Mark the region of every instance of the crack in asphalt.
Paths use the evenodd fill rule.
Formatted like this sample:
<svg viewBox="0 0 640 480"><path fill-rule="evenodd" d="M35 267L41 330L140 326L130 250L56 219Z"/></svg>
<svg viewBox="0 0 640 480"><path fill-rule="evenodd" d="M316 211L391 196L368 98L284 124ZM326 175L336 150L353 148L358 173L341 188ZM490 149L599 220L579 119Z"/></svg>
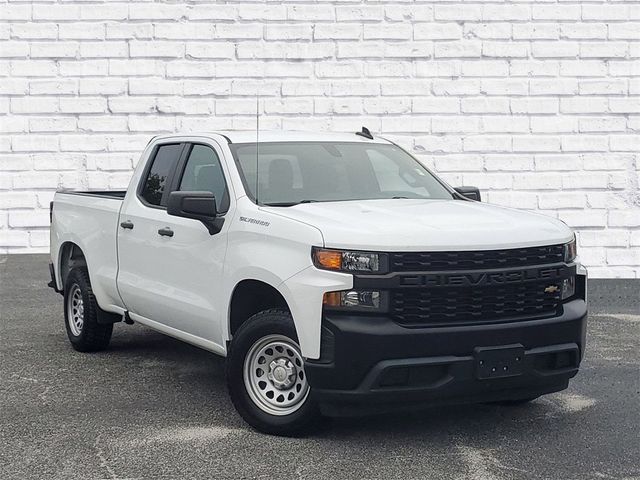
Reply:
<svg viewBox="0 0 640 480"><path fill-rule="evenodd" d="M101 446L100 447L100 443L101 433L96 438L94 443L94 447L96 451L96 457L98 458L100 467L104 468L108 474L111 480L124 480L116 474L109 464L107 459Z"/></svg>
<svg viewBox="0 0 640 480"><path fill-rule="evenodd" d="M191 426L193 427L175 427L160 429L157 433L148 436L140 441L140 443L171 442L187 443L192 442L205 442L224 439L230 435L236 435L243 432L242 430L217 426L205 427Z"/></svg>
<svg viewBox="0 0 640 480"><path fill-rule="evenodd" d="M506 465L499 460L496 455L495 450L491 449L482 449L465 445L458 444L456 447L466 464L469 471L469 480L501 480L505 477L499 472L495 472L496 468L499 471L505 470L523 473L529 473L528 471L518 468Z"/></svg>
<svg viewBox="0 0 640 480"><path fill-rule="evenodd" d="M606 316L625 321L634 322L640 322L640 315L630 314L606 314Z"/></svg>

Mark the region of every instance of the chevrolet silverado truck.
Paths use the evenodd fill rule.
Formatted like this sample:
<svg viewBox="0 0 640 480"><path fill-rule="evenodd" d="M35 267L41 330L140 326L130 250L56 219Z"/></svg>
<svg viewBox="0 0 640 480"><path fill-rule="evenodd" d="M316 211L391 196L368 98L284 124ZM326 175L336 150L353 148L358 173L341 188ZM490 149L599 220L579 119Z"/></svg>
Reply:
<svg viewBox="0 0 640 480"><path fill-rule="evenodd" d="M225 357L228 392L239 414L256 430L285 436L308 430L322 417L367 414L446 403L484 403L519 404L567 388L584 355L587 317L586 270L577 259L575 234L561 221L542 215L482 203L477 187L450 187L399 146L364 129L356 134L261 132L243 132L167 135L153 138L144 151L126 191L58 191L51 205L51 287L63 295L66 332L73 348L87 353L107 348L115 322L138 323Z"/></svg>

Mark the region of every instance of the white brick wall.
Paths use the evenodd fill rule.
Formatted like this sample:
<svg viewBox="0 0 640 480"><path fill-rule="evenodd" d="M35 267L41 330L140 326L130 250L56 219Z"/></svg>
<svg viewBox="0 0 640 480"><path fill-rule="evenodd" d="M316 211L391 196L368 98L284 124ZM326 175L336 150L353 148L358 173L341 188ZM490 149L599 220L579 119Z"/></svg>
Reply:
<svg viewBox="0 0 640 480"><path fill-rule="evenodd" d="M253 128L256 89L263 95L263 127L275 129L326 129L356 131L362 124L403 144L453 184L477 184L489 202L533 210L561 218L579 231L581 254L594 277L640 277L640 1L564 0L555 1L445 0L428 2L359 0L260 2L88 2L70 0L29 2L0 0L0 253L47 251L47 206L56 188L124 188L142 147L154 133L176 131Z"/></svg>

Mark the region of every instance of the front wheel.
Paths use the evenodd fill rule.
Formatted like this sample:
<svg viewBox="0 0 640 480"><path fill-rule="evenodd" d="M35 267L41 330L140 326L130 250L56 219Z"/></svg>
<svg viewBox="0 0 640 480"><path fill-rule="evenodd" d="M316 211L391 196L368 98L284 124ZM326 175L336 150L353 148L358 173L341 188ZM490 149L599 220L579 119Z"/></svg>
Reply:
<svg viewBox="0 0 640 480"><path fill-rule="evenodd" d="M309 429L319 416L317 406L313 400L305 372L303 359L290 313L280 308L261 312L253 316L239 328L233 339L227 360L227 382L232 402L245 421L258 430L266 433L278 435L295 435Z"/></svg>

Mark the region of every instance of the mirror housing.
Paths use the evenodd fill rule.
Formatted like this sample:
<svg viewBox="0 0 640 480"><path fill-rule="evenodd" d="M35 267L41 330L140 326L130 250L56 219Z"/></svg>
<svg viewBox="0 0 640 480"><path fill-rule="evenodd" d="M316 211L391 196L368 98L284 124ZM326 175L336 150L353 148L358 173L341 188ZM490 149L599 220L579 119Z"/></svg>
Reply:
<svg viewBox="0 0 640 480"><path fill-rule="evenodd" d="M211 235L218 233L221 229L224 222L224 218L218 217L216 203L214 193L207 191L175 191L170 193L168 201L167 210L168 214L174 216L193 219L201 221L205 226Z"/></svg>
<svg viewBox="0 0 640 480"><path fill-rule="evenodd" d="M459 187L455 187L454 189L457 193L461 195L467 199L476 201L481 202L481 196L480 191L477 187L467 186L463 186Z"/></svg>

